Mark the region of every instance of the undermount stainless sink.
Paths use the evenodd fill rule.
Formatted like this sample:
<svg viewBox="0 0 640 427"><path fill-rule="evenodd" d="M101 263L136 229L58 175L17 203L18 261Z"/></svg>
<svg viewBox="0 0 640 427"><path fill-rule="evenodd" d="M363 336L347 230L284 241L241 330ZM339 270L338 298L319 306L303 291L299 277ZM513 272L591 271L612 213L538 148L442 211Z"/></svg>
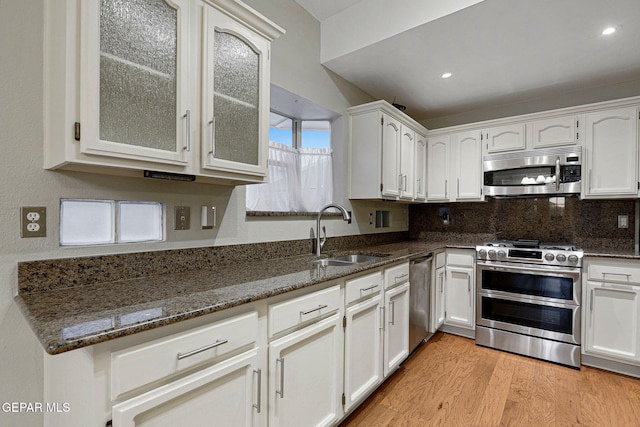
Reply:
<svg viewBox="0 0 640 427"><path fill-rule="evenodd" d="M334 259L328 258L330 259L325 259L315 260L310 262L311 264L315 264L321 266L346 266L353 265L356 263L346 261L342 261Z"/></svg>
<svg viewBox="0 0 640 427"><path fill-rule="evenodd" d="M375 260L382 258L382 256L367 255L359 254L348 254L350 255L345 255L311 261L312 264L323 266L347 266Z"/></svg>
<svg viewBox="0 0 640 427"><path fill-rule="evenodd" d="M339 256L331 258L331 259L339 261L343 261L351 263L355 263L355 264L364 262L376 260L382 258L379 256L368 255L358 254L351 254L347 255Z"/></svg>

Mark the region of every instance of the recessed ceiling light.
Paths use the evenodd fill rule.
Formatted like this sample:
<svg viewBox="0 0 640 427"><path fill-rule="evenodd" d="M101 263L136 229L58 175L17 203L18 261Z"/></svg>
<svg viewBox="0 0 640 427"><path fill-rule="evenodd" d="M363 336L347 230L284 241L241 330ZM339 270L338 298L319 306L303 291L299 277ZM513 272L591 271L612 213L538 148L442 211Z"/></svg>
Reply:
<svg viewBox="0 0 640 427"><path fill-rule="evenodd" d="M443 74L442 75L441 77L446 79L447 78L451 77L452 75L452 73L448 72L447 72Z"/></svg>
<svg viewBox="0 0 640 427"><path fill-rule="evenodd" d="M620 26L610 26L606 28L602 31L603 36L604 35L610 35L618 31L619 27Z"/></svg>

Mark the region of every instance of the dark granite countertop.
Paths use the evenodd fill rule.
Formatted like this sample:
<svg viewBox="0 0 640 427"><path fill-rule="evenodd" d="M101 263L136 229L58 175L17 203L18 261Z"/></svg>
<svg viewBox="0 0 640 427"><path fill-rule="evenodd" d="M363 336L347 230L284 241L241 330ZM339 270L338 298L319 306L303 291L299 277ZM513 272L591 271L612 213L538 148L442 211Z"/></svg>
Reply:
<svg viewBox="0 0 640 427"><path fill-rule="evenodd" d="M354 274L444 248L461 248L472 249L481 241L424 241L420 240L369 246L334 253L362 253L384 255L380 259L356 265L320 267L309 263L317 257L310 255L302 255L221 266L176 273L167 273L131 279L35 292L20 293L15 299L48 354L57 354L182 321ZM640 254L613 249L587 248L584 255L592 256L640 259Z"/></svg>
<svg viewBox="0 0 640 427"><path fill-rule="evenodd" d="M177 273L171 273L120 281L44 291L18 294L15 299L48 354L57 354L226 309L350 275L373 268L408 259L419 254L445 247L473 248L473 245L435 242L411 241L368 247L361 247L349 252L380 254L384 256L377 260L355 265L320 267L309 263L315 256L305 255Z"/></svg>

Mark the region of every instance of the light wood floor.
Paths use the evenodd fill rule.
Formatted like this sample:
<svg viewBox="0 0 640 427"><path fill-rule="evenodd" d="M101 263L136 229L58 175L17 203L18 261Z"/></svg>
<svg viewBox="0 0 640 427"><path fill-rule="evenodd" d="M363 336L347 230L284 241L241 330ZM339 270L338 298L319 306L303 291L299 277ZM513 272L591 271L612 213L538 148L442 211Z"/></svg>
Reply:
<svg viewBox="0 0 640 427"><path fill-rule="evenodd" d="M575 426L614 427L640 426L640 379L625 376L585 366L578 370L475 345L473 340L443 333L438 333L421 347L413 356L343 423L340 427L375 426Z"/></svg>

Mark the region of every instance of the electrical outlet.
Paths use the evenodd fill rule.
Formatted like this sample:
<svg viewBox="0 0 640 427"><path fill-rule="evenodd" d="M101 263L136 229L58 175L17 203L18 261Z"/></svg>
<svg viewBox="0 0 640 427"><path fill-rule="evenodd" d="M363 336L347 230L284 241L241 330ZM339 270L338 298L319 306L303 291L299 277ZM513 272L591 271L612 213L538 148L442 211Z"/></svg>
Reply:
<svg viewBox="0 0 640 427"><path fill-rule="evenodd" d="M628 228L629 226L629 216L627 215L618 215L617 222L618 229L619 228Z"/></svg>
<svg viewBox="0 0 640 427"><path fill-rule="evenodd" d="M46 207L21 207L21 237L25 238L36 237L46 237Z"/></svg>
<svg viewBox="0 0 640 427"><path fill-rule="evenodd" d="M174 212L175 210L175 225L174 230L188 230L190 227L190 207L186 206L176 206Z"/></svg>

